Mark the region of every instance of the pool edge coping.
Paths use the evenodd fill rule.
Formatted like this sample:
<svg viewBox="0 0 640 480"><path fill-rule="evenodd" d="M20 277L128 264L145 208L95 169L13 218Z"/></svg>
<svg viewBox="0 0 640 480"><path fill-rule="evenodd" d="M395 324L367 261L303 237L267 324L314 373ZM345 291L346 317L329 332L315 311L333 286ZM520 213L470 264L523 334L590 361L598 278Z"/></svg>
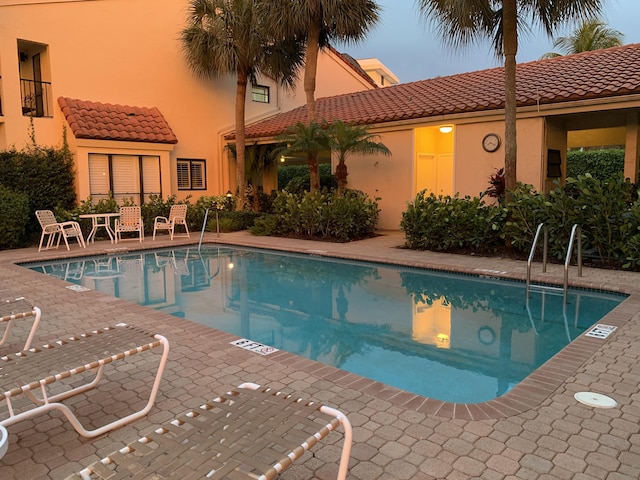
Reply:
<svg viewBox="0 0 640 480"><path fill-rule="evenodd" d="M470 420L497 420L520 414L540 406L610 339L620 334L621 329L640 309L640 292L629 289L599 287L587 282L585 286L570 281L570 286L607 291L615 293L625 293L628 297L598 322L618 327L617 331L605 339L590 338L582 334L505 394L489 401L478 403L456 403L433 399L416 394L287 352L280 351L268 358L315 375L319 378L331 381L337 385L356 390L397 406L413 410L423 414L444 418ZM292 248L285 246L267 246L230 239L208 238L203 245L229 245L323 256L337 258L429 269L474 275L480 275L457 265L447 270L438 266L425 266L427 262L416 263L391 261L362 255L336 254L332 252L306 248ZM86 253L78 250L66 251L55 251L36 260L31 254L28 259L16 259L3 262L20 267L22 263L79 258L108 254L129 253L146 250L178 248L197 244L186 238L182 241L175 241L170 244L136 244L129 248L107 248ZM492 278L522 280L517 273L504 272L504 274ZM186 320L186 327L202 327L198 323ZM207 327L230 337L241 338L229 333Z"/></svg>

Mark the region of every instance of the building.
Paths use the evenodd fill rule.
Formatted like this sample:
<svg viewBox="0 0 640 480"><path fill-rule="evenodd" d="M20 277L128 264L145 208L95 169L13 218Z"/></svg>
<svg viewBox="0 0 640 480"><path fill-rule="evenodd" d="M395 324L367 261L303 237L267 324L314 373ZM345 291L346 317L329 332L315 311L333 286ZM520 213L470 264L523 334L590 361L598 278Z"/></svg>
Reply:
<svg viewBox="0 0 640 480"><path fill-rule="evenodd" d="M234 130L235 78L230 76L211 81L195 78L184 60L179 39L186 22L189 0L14 0L0 0L0 148L21 148L31 142L31 127L37 144L45 146L61 145L64 133L76 160L78 200L99 199L112 192L117 199L132 198L137 204L153 193L166 197L174 193L180 199L223 194L234 187L233 163L229 160L223 136ZM320 53L316 95L324 97L376 88L375 84L333 49ZM254 122L305 104L304 92L301 87L285 91L271 79L262 77L250 89L246 106L246 122Z"/></svg>
<svg viewBox="0 0 640 480"><path fill-rule="evenodd" d="M354 156L348 159L349 186L380 198L380 228L398 229L406 203L412 201L417 193L425 189L436 194L477 196L487 188L490 175L504 165L504 69L500 67L320 99L316 102L318 116L328 121L337 119L371 126L371 132L381 135L381 140L392 152L392 157ZM517 68L517 179L542 191L552 189L554 180L563 178L566 170L566 152L568 147L625 145L625 175L634 182L638 181L640 88L640 44L625 46L521 64ZM304 108L297 108L249 126L246 135L257 142L267 142L293 124L306 118Z"/></svg>
<svg viewBox="0 0 640 480"><path fill-rule="evenodd" d="M397 76L377 58L368 58L366 59L358 59L357 61L360 66L375 82L380 87L385 87L399 84L400 82Z"/></svg>

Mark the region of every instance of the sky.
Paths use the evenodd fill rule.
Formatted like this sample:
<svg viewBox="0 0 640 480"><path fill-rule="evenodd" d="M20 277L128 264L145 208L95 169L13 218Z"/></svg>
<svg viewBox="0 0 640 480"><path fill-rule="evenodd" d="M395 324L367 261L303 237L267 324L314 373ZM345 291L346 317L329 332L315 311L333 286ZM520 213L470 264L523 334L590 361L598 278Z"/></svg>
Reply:
<svg viewBox="0 0 640 480"><path fill-rule="evenodd" d="M376 0L382 9L381 20L365 40L356 45L334 45L338 50L348 54L357 59L364 58L377 58L398 77L403 83L496 67L502 64L496 59L489 41L473 46L465 47L457 50L445 45L440 38L434 26L419 15L415 0ZM604 0L603 19L608 26L624 34L623 43L640 43L640 30L637 25L640 18L640 0ZM538 60L544 53L553 51L553 41L535 25L529 34L519 38L518 63ZM576 27L575 23L560 28L555 36L568 36Z"/></svg>

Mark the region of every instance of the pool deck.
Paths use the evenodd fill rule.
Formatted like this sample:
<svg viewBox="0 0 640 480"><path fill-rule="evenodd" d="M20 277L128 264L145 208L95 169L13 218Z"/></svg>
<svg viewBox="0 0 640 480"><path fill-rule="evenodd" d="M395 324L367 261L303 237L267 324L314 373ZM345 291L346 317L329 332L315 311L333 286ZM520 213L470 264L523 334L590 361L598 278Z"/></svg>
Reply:
<svg viewBox="0 0 640 480"><path fill-rule="evenodd" d="M185 239L128 242L114 245L102 240L81 250L73 241L69 254L63 249L38 253L37 248L0 251L0 300L24 295L42 309L43 316L33 344L125 321L167 336L172 347L156 403L147 417L91 440L78 435L65 418L55 411L8 427L11 447L0 463L0 479L62 479L187 410L243 382L252 381L320 401L343 411L354 426L354 441L348 479L443 479L638 480L640 474L640 273L583 268L583 277L577 277L576 266L570 269L570 284L629 293L630 297L601 321L619 327L606 340L582 336L505 396L483 404L449 404L404 392L282 351L265 357L230 345L231 335L93 291L77 292L64 288L68 283L19 267L14 263L59 258L197 243L199 235L193 234L190 242ZM402 248L404 238L400 232L383 232L376 238L344 244L250 236L246 231L222 235L206 234L205 241L439 269L524 280L527 263L508 259L419 252ZM112 369L95 390L66 401L89 426L99 426L116 411L140 405L149 382L137 380L142 396L132 393L131 363ZM336 478L342 435L333 433L280 477L284 480ZM573 394L580 391L598 392L616 399L618 407L610 409L593 408L576 402ZM562 284L564 271L561 265L548 265L547 273L541 273L541 264L533 264L533 281ZM12 347L0 347L0 353L8 353L31 325L21 321L14 326ZM136 379L154 364L136 364Z"/></svg>

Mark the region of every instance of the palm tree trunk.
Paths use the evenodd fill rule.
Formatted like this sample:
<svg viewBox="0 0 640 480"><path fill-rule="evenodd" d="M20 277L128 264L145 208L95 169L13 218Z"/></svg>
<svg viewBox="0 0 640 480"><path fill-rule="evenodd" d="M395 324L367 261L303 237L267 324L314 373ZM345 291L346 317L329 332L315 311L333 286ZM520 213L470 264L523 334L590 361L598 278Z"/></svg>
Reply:
<svg viewBox="0 0 640 480"><path fill-rule="evenodd" d="M341 160L336 167L335 175L337 182L337 192L338 196L342 196L347 183L348 170L345 161Z"/></svg>
<svg viewBox="0 0 640 480"><path fill-rule="evenodd" d="M518 47L517 28L517 0L503 0L503 46L505 58L505 178L506 197L505 201L510 202L511 192L515 189L517 180L517 149L516 126L516 56Z"/></svg>
<svg viewBox="0 0 640 480"><path fill-rule="evenodd" d="M320 25L320 21L313 21L309 29L306 53L304 80L304 88L306 96L308 122L316 121L315 100L316 77L319 47Z"/></svg>
<svg viewBox="0 0 640 480"><path fill-rule="evenodd" d="M306 54L304 80L304 88L306 96L307 108L307 115L309 123L316 121L315 98L316 77L319 47L319 41L321 20L316 21L312 21L309 29ZM307 161L310 172L310 194L320 189L317 155L315 152L308 152Z"/></svg>
<svg viewBox="0 0 640 480"><path fill-rule="evenodd" d="M245 109L246 95L248 80L248 75L244 72L238 69L237 76L236 103L235 108L236 138L236 184L238 191L238 198L236 210L243 210L245 205L245 147L246 143L245 134Z"/></svg>
<svg viewBox="0 0 640 480"><path fill-rule="evenodd" d="M320 189L319 174L318 169L317 152L307 152L307 163L309 168L310 174L310 193L314 193L316 191Z"/></svg>

